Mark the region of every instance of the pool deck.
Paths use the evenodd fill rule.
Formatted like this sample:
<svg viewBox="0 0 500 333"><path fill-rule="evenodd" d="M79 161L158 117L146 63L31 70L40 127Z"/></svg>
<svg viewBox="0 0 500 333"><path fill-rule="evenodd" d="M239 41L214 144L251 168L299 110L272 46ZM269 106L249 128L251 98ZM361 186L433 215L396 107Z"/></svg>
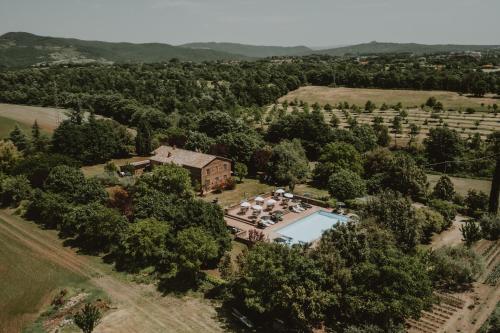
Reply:
<svg viewBox="0 0 500 333"><path fill-rule="evenodd" d="M251 211L245 214L238 214L240 207L234 207L228 211L225 217L226 224L230 226L235 227L242 231L236 236L248 240L248 231L255 229L262 231L268 240L271 241L282 236L275 231L287 226L305 217L322 210L327 212L331 212L331 209L324 208L312 205L312 207L300 213L296 213L284 208L279 202L275 207L275 208L269 211L263 211L259 216L268 215L274 211L278 210L287 211L283 216L283 220L264 229L257 228L257 222L249 218L252 214ZM263 198L267 201L270 197ZM253 205L254 201L248 201Z"/></svg>

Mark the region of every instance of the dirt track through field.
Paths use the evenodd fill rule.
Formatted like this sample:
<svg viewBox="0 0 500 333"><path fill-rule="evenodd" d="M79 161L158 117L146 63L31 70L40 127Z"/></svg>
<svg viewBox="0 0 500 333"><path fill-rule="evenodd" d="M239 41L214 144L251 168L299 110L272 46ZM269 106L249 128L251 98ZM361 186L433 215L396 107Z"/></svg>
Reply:
<svg viewBox="0 0 500 333"><path fill-rule="evenodd" d="M106 274L87 258L77 254L73 250L61 246L59 240L45 231L35 228L27 222L4 211L0 211L0 233L4 233L29 247L34 252L66 268L89 278L91 282L108 294L116 308L104 317L102 322L95 331L96 333L115 332L223 332L221 325L216 319L216 312L213 306L196 298L178 298L170 296L162 296L151 286L144 286L122 281L114 276Z"/></svg>

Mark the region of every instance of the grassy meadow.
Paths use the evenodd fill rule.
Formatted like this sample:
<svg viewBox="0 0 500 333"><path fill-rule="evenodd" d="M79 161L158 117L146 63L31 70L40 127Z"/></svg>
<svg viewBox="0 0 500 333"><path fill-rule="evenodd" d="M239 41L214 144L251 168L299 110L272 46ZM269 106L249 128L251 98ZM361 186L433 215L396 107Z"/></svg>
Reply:
<svg viewBox="0 0 500 333"><path fill-rule="evenodd" d="M16 124L24 131L27 135L31 133L31 126L25 123L20 123L12 119L1 116L0 117L0 139L3 139L8 137L10 132L15 128Z"/></svg>

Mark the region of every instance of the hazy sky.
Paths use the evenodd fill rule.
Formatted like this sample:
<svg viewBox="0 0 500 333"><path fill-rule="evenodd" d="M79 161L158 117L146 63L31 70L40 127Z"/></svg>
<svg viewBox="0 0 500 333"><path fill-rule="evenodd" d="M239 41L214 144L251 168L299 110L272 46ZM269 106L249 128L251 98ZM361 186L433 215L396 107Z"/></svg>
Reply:
<svg viewBox="0 0 500 333"><path fill-rule="evenodd" d="M480 44L500 44L500 0L141 0L0 0L0 34L10 31L25 31L43 35L112 41L183 43L195 41L222 41L269 45L294 45L325 46L373 41Z"/></svg>

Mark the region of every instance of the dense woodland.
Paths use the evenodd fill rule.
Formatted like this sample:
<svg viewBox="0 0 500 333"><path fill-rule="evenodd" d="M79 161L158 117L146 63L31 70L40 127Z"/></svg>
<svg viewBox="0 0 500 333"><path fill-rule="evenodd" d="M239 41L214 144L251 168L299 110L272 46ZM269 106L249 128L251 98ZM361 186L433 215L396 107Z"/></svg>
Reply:
<svg viewBox="0 0 500 333"><path fill-rule="evenodd" d="M322 326L332 332L402 332L406 318L418 318L421 311L432 306L434 290L461 290L469 288L483 264L468 247L481 238L496 240L500 234L500 220L497 214L500 177L500 132L493 133L486 141L477 136L463 140L457 132L444 126L432 129L423 143L391 150L391 131L398 130L376 122L371 125L353 124L346 130L325 122L320 105L306 106L287 114L279 104L265 127L263 107L288 91L308 83L356 86L455 90L478 95L499 90L500 76L473 71L481 64L468 58L449 60L441 71L409 66L407 57L400 65L394 57L379 57L365 67L350 59L308 57L289 62L219 63L192 64L173 61L167 64L35 68L0 73L0 99L6 102L70 107L69 119L62 122L51 138L42 135L35 122L30 137L17 128L0 145L0 201L3 206L19 207L25 217L57 231L72 244L90 253L102 254L119 269L134 273L148 271L165 291L183 291L209 283L213 284L209 294L238 309L263 326L270 327L276 318L291 328L307 332ZM192 184L187 170L173 165L157 167L128 184L115 180L116 166L107 163L108 178L86 178L78 167L136 153L145 155L161 142L229 157L235 162L236 176L260 177L263 182L291 188L304 181L329 191L328 204L340 200L359 213L360 222L337 225L325 233L316 248L308 245L290 246L258 241L235 260L230 255L231 239L224 222L222 207L198 198L199 184ZM441 172L462 172L495 177L491 199L486 193L471 191L464 197L456 193L448 176L444 175L433 189L428 186L426 171L430 169ZM459 211L472 219L463 226L464 246L428 251L420 246L429 243L431 236L449 228ZM222 279L208 278L203 270L219 268ZM137 128L135 142L123 124ZM372 195L367 204L354 200L367 194ZM415 201L427 205L422 209L411 204ZM113 118L97 120L93 113ZM84 109L91 112L90 118L83 115Z"/></svg>

